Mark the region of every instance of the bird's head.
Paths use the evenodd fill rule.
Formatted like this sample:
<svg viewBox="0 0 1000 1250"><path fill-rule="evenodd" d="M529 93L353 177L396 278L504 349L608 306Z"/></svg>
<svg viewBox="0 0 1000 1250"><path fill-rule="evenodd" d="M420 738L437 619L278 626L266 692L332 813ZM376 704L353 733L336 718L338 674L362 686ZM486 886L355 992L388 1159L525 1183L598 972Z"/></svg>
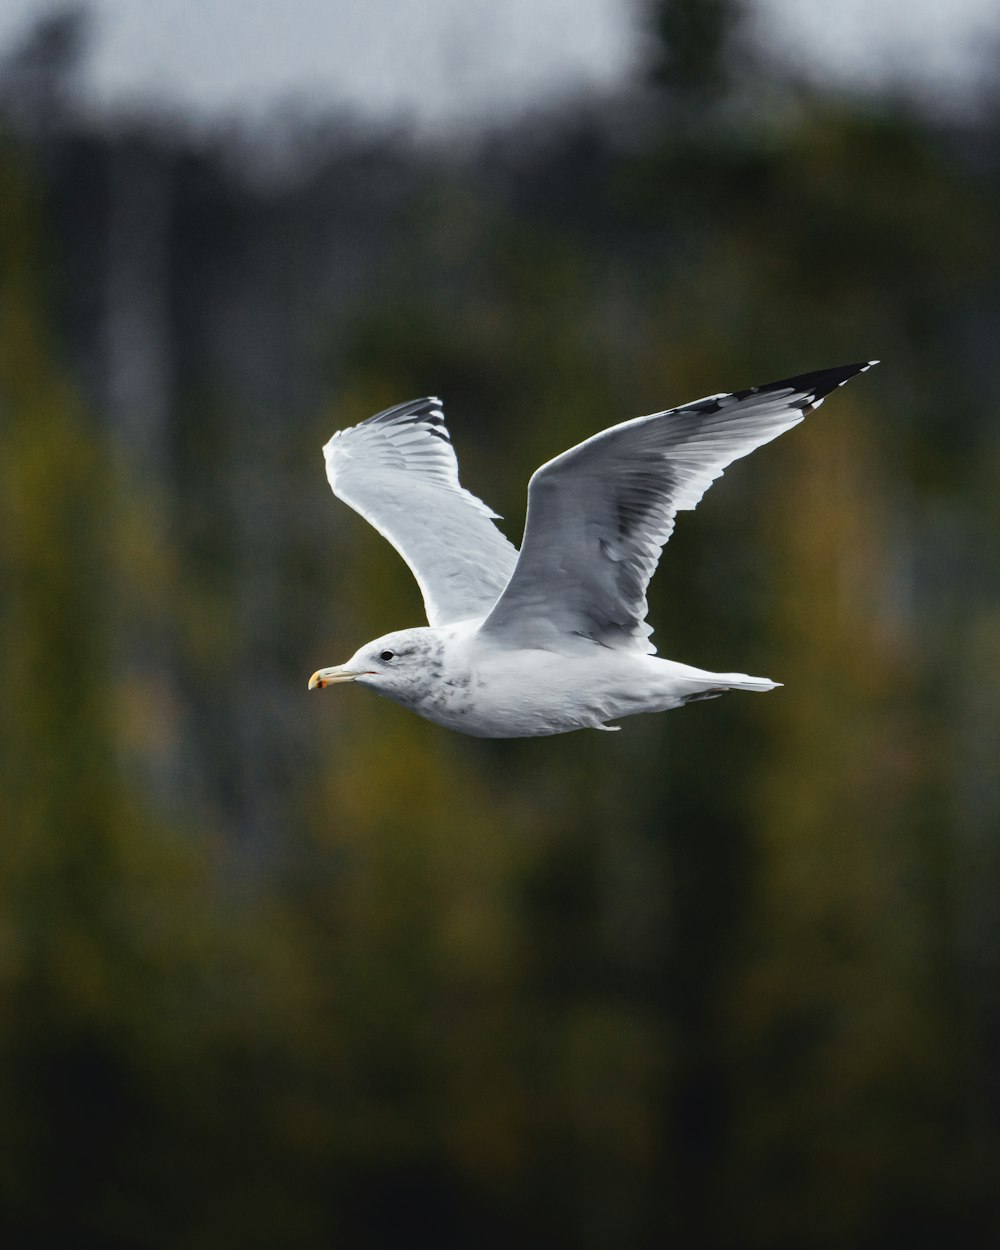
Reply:
<svg viewBox="0 0 1000 1250"><path fill-rule="evenodd" d="M316 671L309 680L308 689L323 688L336 683L355 682L370 687L380 694L403 704L413 704L421 699L441 669L441 645L427 626L390 633L365 644L345 664Z"/></svg>

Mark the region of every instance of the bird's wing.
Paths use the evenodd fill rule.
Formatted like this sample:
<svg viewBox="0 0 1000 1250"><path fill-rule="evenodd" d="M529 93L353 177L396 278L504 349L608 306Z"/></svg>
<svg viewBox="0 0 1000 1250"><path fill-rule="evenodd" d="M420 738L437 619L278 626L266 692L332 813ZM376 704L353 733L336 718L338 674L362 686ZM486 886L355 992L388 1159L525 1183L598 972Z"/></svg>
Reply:
<svg viewBox="0 0 1000 1250"><path fill-rule="evenodd" d="M487 613L506 584L517 560L516 550L492 522L496 514L459 484L457 463L439 399L430 397L394 406L353 427L335 433L324 448L328 480L335 494L359 513L395 547L412 570L422 594L429 624L441 625Z"/></svg>
<svg viewBox="0 0 1000 1250"><path fill-rule="evenodd" d="M540 467L530 480L524 540L513 576L479 631L495 642L546 647L575 634L612 646L636 647L651 653L650 628L645 622L647 586L674 526L677 511L693 509L727 466L800 422L827 394L876 361L815 372L747 390L713 396L673 409L625 422L596 435Z"/></svg>

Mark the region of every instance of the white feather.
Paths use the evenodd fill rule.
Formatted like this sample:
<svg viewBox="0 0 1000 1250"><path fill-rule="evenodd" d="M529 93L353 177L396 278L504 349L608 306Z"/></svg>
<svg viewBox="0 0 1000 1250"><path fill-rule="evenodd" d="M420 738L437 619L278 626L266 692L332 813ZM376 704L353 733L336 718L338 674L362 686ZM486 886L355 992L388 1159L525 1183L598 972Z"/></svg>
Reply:
<svg viewBox="0 0 1000 1250"><path fill-rule="evenodd" d="M869 368L872 362L814 373L746 391L711 396L683 406L622 423L592 437L541 466L530 479L524 540L513 575L480 632L498 644L550 646L560 637L579 636L610 646L631 646L653 653L646 621L646 589L680 510L692 510L727 466L799 423L831 390Z"/></svg>
<svg viewBox="0 0 1000 1250"><path fill-rule="evenodd" d="M411 569L421 591L429 624L437 626L485 614L497 599L516 563L517 551L493 523L496 514L459 484L457 462L445 424L440 399L429 397L393 407L359 424L334 434L324 448L328 480L335 494L359 513L396 548Z"/></svg>

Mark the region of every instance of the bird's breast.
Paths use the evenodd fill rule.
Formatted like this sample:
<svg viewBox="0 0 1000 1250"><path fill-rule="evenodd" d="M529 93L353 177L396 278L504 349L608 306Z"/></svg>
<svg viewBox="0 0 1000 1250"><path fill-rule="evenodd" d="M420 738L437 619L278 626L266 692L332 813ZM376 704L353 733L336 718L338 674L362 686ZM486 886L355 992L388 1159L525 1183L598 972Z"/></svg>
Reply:
<svg viewBox="0 0 1000 1250"><path fill-rule="evenodd" d="M597 726L619 713L621 680L620 665L611 651L597 648L588 661L539 650L502 651L462 664L446 664L413 708L427 719L471 736L491 737L540 736Z"/></svg>

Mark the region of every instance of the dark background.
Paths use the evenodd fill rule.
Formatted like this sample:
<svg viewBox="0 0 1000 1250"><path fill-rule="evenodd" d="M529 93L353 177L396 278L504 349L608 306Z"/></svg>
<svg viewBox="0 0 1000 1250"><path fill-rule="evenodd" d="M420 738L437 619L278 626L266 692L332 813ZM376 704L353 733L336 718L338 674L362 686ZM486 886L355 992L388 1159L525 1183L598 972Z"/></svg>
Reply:
<svg viewBox="0 0 1000 1250"><path fill-rule="evenodd" d="M456 146L330 116L283 123L281 163L269 162L267 134L87 117L73 91L88 21L77 11L44 21L4 55L0 93L0 1232L9 1247L177 1248L450 1247L967 1248L997 1245L1000 787L1000 442L996 362L1000 328L1000 98L995 81L961 117L887 89L858 97L815 86L743 44L737 0L673 0L647 5L648 61L620 94L539 111ZM381 632L422 621L417 587L391 548L328 492L319 448L333 430L413 395L442 394L467 486L504 514L517 540L528 473L546 458L612 422L711 393L874 355L884 363L837 394L800 428L734 467L677 529L650 597L661 652L708 669L767 673L785 687L625 722L622 732L502 743L459 738L355 689L307 695L307 677Z"/></svg>

